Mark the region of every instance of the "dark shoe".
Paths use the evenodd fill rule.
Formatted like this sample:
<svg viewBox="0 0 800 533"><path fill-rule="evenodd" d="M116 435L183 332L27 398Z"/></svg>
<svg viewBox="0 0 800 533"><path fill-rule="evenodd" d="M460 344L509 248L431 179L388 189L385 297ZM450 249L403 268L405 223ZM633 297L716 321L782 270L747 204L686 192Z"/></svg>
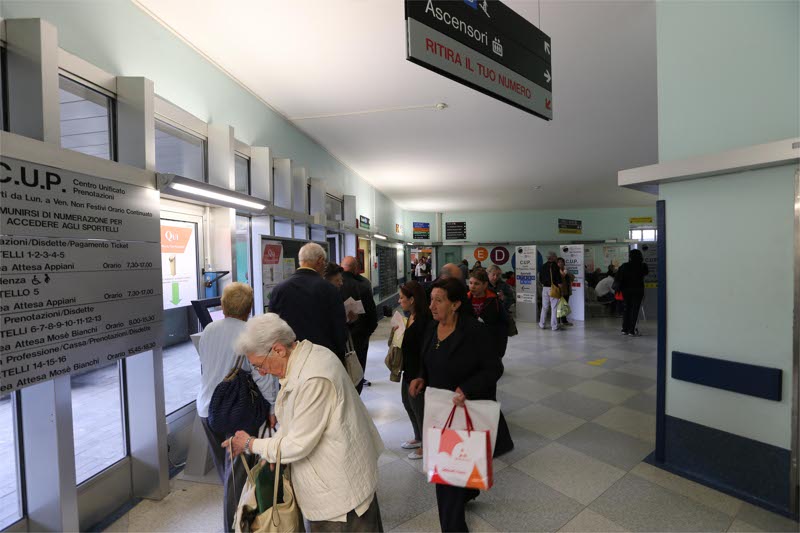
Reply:
<svg viewBox="0 0 800 533"><path fill-rule="evenodd" d="M364 380L363 384L365 385L363 386L371 387L371 385L372 385L370 381L366 380Z"/></svg>

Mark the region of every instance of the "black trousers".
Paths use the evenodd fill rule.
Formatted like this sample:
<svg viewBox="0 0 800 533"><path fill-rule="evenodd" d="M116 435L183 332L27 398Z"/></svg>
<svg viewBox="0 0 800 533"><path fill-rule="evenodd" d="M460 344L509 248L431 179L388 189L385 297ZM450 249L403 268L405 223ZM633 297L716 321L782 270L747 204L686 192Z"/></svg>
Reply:
<svg viewBox="0 0 800 533"><path fill-rule="evenodd" d="M468 532L465 514L465 506L468 501L476 497L481 493L476 489L470 489L436 484L436 490L437 504L439 513L440 527L442 532Z"/></svg>
<svg viewBox="0 0 800 533"><path fill-rule="evenodd" d="M622 330L623 332L631 334L635 332L636 326L638 319L639 312L643 298L643 293L637 291L637 292L624 293L624 306Z"/></svg>
<svg viewBox="0 0 800 533"><path fill-rule="evenodd" d="M228 450L222 447L221 443L225 440L225 436L214 432L208 424L208 419L200 417L212 455L213 461L220 479L223 485L223 513L224 531L229 532L233 531L232 525L247 475L242 461L247 460L247 456L243 454L232 464Z"/></svg>
<svg viewBox="0 0 800 533"><path fill-rule="evenodd" d="M422 436L424 413L424 393L418 394L416 398L411 397L408 391L412 378L405 371L402 376L401 387L401 398L412 425L415 440L422 441Z"/></svg>
<svg viewBox="0 0 800 533"><path fill-rule="evenodd" d="M369 346L369 335L365 338L354 334L351 336L356 353L363 370L365 371ZM359 394L363 391L364 381L363 379L362 382L356 387Z"/></svg>
<svg viewBox="0 0 800 533"><path fill-rule="evenodd" d="M379 507L377 494L376 493L371 504L365 513L360 518L356 513L354 509L347 514L346 522L320 521L309 521L310 527L310 533L382 533L384 531Z"/></svg>

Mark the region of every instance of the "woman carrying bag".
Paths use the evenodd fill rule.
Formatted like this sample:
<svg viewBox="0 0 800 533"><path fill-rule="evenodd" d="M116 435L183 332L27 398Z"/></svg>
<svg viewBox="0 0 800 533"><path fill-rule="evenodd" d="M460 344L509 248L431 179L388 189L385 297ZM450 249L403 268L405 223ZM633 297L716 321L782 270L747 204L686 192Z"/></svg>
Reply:
<svg viewBox="0 0 800 533"><path fill-rule="evenodd" d="M454 391L453 402L457 405L463 405L466 399L474 400L481 399L494 400L496 395L496 383L500 376L502 366L496 350L492 345L487 328L474 317L464 284L458 279L451 278L437 280L433 285L430 307L434 321L429 327L423 344L420 377L412 381L409 388L410 397L416 398L427 386ZM479 490L436 484L436 491L441 531L467 531L465 512L466 502L478 496Z"/></svg>
<svg viewBox="0 0 800 533"><path fill-rule="evenodd" d="M244 354L261 375L271 374L279 378L281 387L274 407L281 427L273 438L256 438L241 430L222 445L231 448L234 456L244 453L256 454L270 463L280 462L291 466L291 484L302 514L310 523L310 531L383 531L376 491L378 480L378 458L383 449L382 440L344 367L334 353L326 348L307 341L297 342L293 330L275 314L269 313L251 319L237 343L237 351Z"/></svg>

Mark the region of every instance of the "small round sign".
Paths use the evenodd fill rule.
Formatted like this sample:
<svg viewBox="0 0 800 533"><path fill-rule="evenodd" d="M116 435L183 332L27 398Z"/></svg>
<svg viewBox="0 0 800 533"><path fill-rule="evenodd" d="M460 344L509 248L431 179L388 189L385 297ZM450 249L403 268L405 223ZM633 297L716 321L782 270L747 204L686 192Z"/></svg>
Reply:
<svg viewBox="0 0 800 533"><path fill-rule="evenodd" d="M510 258L510 253L505 247L499 246L494 248L493 248L490 254L491 261L496 265L500 266L506 264Z"/></svg>
<svg viewBox="0 0 800 533"><path fill-rule="evenodd" d="M489 256L489 251L484 247L477 247L474 252L474 258L478 261L485 261Z"/></svg>

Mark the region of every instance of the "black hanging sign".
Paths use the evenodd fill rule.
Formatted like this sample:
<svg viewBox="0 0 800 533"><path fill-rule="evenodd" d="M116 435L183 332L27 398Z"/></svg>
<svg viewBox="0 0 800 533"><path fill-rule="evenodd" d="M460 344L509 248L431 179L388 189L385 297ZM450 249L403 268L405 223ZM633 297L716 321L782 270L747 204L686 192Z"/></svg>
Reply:
<svg viewBox="0 0 800 533"><path fill-rule="evenodd" d="M462 222L445 222L445 236L446 240L466 240L466 221Z"/></svg>

